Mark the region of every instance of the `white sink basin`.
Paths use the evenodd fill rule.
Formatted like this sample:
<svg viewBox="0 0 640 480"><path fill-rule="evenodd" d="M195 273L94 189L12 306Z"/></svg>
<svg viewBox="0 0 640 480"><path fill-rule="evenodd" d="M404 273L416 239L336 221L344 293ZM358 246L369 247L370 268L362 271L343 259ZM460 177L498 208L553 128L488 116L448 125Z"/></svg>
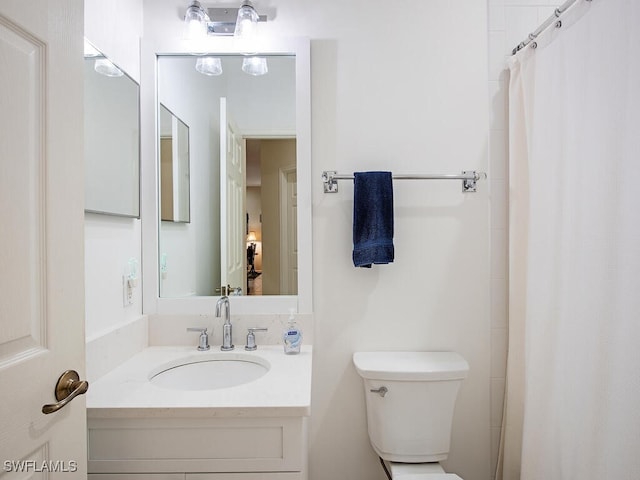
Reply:
<svg viewBox="0 0 640 480"><path fill-rule="evenodd" d="M160 366L150 372L149 379L152 384L164 388L189 391L218 389L231 387L251 382L265 375L271 369L268 361L258 356L239 353L225 352L218 353L201 353L182 358Z"/></svg>

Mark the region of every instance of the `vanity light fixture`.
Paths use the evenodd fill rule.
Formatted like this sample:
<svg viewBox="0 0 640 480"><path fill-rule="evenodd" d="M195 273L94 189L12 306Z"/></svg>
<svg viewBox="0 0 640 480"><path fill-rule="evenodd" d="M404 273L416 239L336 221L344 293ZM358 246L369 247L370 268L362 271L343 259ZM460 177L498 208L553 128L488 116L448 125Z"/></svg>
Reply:
<svg viewBox="0 0 640 480"><path fill-rule="evenodd" d="M266 57L249 56L244 58L242 64L242 71L248 74L255 76L259 76L268 73L268 68L267 61Z"/></svg>
<svg viewBox="0 0 640 480"><path fill-rule="evenodd" d="M215 76L220 75L223 73L221 59L217 57L206 56L202 56L197 59L195 69L200 73L209 76Z"/></svg>
<svg viewBox="0 0 640 480"><path fill-rule="evenodd" d="M243 0L242 4L240 8L209 8L205 10L201 5L199 1L194 0L187 9L184 19L185 23L185 38L192 39L204 38L207 35L218 35L247 37L255 32L255 25L259 22L267 22L267 15L258 15L250 0Z"/></svg>
<svg viewBox="0 0 640 480"><path fill-rule="evenodd" d="M185 12L184 23L185 38L196 42L205 38L209 35L215 36L217 35L234 36L248 41L255 35L257 22L267 22L267 15L258 15L250 0L243 0L240 8L210 8L205 10L198 0L193 0ZM201 73L210 76L222 75L222 67L220 58L205 56L196 61L196 70ZM266 74L268 70L266 58L253 56L244 58L242 65L242 70L250 75L257 76ZM205 52L201 50L199 54L201 55Z"/></svg>

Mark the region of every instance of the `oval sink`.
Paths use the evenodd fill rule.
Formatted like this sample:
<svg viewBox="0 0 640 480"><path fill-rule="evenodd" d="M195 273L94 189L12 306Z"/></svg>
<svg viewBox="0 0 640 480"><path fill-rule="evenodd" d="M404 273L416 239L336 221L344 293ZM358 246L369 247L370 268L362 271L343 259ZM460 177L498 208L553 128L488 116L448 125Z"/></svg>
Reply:
<svg viewBox="0 0 640 480"><path fill-rule="evenodd" d="M260 357L240 354L223 354L212 354L204 357L199 355L176 360L160 367L151 372L149 379L154 385L165 388L180 390L208 390L232 387L253 381L265 375L269 370L270 364Z"/></svg>

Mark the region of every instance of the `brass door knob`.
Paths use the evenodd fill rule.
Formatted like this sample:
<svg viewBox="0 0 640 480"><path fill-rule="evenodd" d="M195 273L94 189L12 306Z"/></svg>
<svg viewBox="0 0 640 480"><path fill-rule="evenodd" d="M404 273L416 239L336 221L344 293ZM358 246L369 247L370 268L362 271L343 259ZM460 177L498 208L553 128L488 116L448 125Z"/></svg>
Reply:
<svg viewBox="0 0 640 480"><path fill-rule="evenodd" d="M73 370L67 370L58 379L55 389L55 396L58 402L54 404L47 404L42 407L42 413L47 414L53 413L61 409L77 396L86 393L90 384L84 380L80 380L77 372Z"/></svg>

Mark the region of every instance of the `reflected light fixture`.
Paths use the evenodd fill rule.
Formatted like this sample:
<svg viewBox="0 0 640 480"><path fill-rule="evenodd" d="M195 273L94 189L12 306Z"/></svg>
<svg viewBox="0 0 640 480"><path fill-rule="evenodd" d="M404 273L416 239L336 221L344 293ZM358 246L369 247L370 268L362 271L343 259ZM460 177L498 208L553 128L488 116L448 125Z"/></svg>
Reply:
<svg viewBox="0 0 640 480"><path fill-rule="evenodd" d="M125 74L99 51L85 38L84 41L84 55L85 59L95 58L94 69L97 73L110 77L120 77Z"/></svg>
<svg viewBox="0 0 640 480"><path fill-rule="evenodd" d="M247 237L247 242L256 242L257 240L256 234L255 231L249 231L249 233Z"/></svg>
<svg viewBox="0 0 640 480"><path fill-rule="evenodd" d="M264 57L251 56L253 57L244 57L242 64L242 71L248 74L255 76L259 76L268 73L267 59Z"/></svg>
<svg viewBox="0 0 640 480"><path fill-rule="evenodd" d="M98 73L104 75L108 77L119 77L123 76L123 72L110 61L106 58L96 58L94 66L94 70Z"/></svg>
<svg viewBox="0 0 640 480"><path fill-rule="evenodd" d="M221 59L216 57L206 56L197 58L195 69L200 73L209 76L215 76L220 75L223 73Z"/></svg>

